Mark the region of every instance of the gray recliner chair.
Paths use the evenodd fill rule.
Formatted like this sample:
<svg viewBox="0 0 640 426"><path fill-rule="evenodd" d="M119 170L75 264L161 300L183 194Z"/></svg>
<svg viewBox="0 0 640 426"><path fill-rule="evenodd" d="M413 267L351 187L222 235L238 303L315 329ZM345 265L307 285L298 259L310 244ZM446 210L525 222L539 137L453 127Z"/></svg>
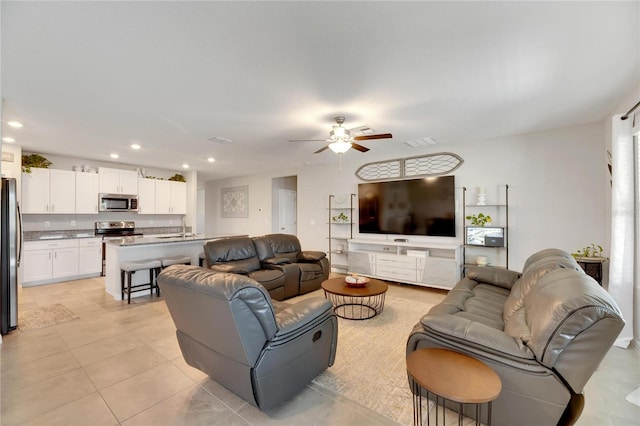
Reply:
<svg viewBox="0 0 640 426"><path fill-rule="evenodd" d="M158 282L177 330L176 334L183 356L188 364L208 374L211 378L261 410L268 410L298 393L309 381L333 364L335 358L338 326L331 302L321 297L311 298L292 304L272 301L264 287L246 276L227 273L218 273L195 266L176 265L166 269L158 276Z"/></svg>
<svg viewBox="0 0 640 426"><path fill-rule="evenodd" d="M299 274L298 278L299 286L295 294L285 294L285 298L294 296L297 294L303 294L319 289L322 282L328 279L330 268L329 260L326 257L326 253L319 251L302 250L299 240L295 235L287 234L271 234L252 238L256 248L258 256L262 263L275 263L279 264L288 263L296 264L299 269Z"/></svg>

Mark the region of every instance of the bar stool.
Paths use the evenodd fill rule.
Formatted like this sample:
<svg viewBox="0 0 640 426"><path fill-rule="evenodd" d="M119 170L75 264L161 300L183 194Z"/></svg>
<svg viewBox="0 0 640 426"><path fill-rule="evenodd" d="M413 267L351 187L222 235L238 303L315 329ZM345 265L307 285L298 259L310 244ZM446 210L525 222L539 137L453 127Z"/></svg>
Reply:
<svg viewBox="0 0 640 426"><path fill-rule="evenodd" d="M204 252L200 252L199 255L199 266L202 267L203 267L205 258L205 254Z"/></svg>
<svg viewBox="0 0 640 426"><path fill-rule="evenodd" d="M178 256L174 256L166 257L161 259L162 267L162 269L172 265L182 264L187 265L191 265L191 258L190 256L180 255L176 255Z"/></svg>
<svg viewBox="0 0 640 426"><path fill-rule="evenodd" d="M130 304L131 297L131 293L148 289L152 296L154 287L155 287L157 296L159 296L159 288L156 280L162 265L161 261L156 259L144 259L146 260L127 261L121 262L120 266L121 272L121 298L124 299L125 291L127 295L128 304ZM136 272L142 270L149 270L149 276L150 282L136 285L132 285L132 275Z"/></svg>

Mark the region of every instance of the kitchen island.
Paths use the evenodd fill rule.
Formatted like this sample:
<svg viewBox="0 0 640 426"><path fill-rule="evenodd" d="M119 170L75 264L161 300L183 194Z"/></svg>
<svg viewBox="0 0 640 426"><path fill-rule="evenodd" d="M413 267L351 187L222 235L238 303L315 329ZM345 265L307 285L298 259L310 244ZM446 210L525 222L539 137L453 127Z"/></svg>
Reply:
<svg viewBox="0 0 640 426"><path fill-rule="evenodd" d="M160 259L167 257L180 255L191 257L191 265L198 265L199 259L199 254L203 252L205 243L211 240L231 237L237 235L217 234L213 235L201 234L185 234L185 236L176 234L161 236L133 236L105 241L106 258L105 279L105 291L117 300L121 300L120 263L126 261L149 259ZM149 273L141 272L133 275L133 285L148 282ZM149 295L149 291L141 291L131 295L136 297Z"/></svg>

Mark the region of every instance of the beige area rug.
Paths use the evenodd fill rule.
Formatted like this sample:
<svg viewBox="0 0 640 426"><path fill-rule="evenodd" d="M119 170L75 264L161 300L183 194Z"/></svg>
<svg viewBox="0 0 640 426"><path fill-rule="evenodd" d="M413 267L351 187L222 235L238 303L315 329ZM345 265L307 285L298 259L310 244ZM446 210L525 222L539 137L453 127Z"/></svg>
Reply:
<svg viewBox="0 0 640 426"><path fill-rule="evenodd" d="M409 334L421 317L428 312L432 305L387 295L383 312L378 316L368 320L355 321L339 318L338 341L335 364L312 381L318 385L358 403L400 424L409 425L413 423L412 396L407 379L406 366L406 342ZM423 397L423 415L427 412L426 403Z"/></svg>
<svg viewBox="0 0 640 426"><path fill-rule="evenodd" d="M42 328L69 321L80 318L62 304L54 304L27 310L18 314L18 326L20 330L30 330Z"/></svg>

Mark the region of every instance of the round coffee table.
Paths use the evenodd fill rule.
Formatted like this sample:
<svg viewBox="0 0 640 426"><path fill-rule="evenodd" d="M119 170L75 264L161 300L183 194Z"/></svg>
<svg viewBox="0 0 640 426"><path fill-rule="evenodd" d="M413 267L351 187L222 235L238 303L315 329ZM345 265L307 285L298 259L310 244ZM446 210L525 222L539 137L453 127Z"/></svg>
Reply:
<svg viewBox="0 0 640 426"><path fill-rule="evenodd" d="M381 313L384 307L385 295L388 289L388 285L381 281L372 278L365 286L359 287L351 286L347 285L344 278L334 278L324 281L321 285L325 293L325 297L333 303L333 309L337 316L347 319L358 320L370 319Z"/></svg>
<svg viewBox="0 0 640 426"><path fill-rule="evenodd" d="M436 425L438 421L438 400L442 397L442 420L446 425L445 412L445 400L459 403L458 424L463 425L463 404L475 404L476 425L481 425L481 407L482 403L488 403L487 426L491 426L491 415L492 401L498 397L501 391L502 384L498 374L486 364L472 357L446 349L436 348L423 348L410 353L406 358L407 370L411 380L413 394L414 424L422 425L422 407L421 400L423 387L427 392L427 400L430 392L435 395Z"/></svg>

